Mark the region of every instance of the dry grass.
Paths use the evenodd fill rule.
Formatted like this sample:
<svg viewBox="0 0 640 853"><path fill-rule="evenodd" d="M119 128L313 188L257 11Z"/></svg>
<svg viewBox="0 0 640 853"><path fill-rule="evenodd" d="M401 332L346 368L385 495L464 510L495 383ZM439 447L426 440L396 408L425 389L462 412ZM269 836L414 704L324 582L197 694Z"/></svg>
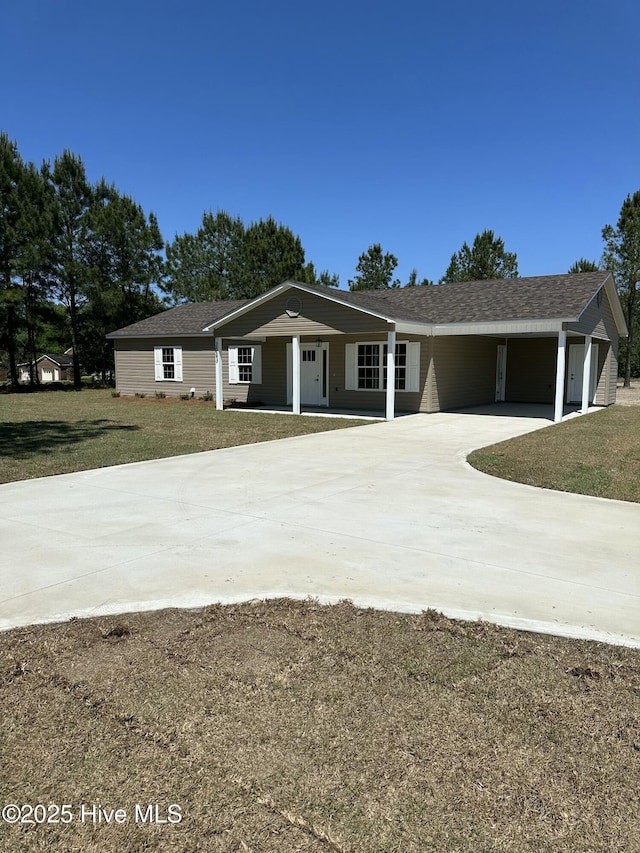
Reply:
<svg viewBox="0 0 640 853"><path fill-rule="evenodd" d="M163 611L24 628L0 635L0 775L5 803L71 803L76 819L70 825L0 826L0 850L9 851L214 853L218 851L352 851L356 853L445 853L579 851L627 853L640 850L640 652L633 650L516 632L479 623L453 622L431 611L419 617L357 610L347 603L332 607L283 600L193 611ZM77 819L81 803L125 808L131 817L136 803L180 804L184 819L177 825L97 825Z"/></svg>
<svg viewBox="0 0 640 853"><path fill-rule="evenodd" d="M467 458L471 465L489 474L506 479L546 488L636 502L640 502L640 406L615 406L475 451Z"/></svg>
<svg viewBox="0 0 640 853"><path fill-rule="evenodd" d="M342 428L367 423L367 421L243 412L217 412L215 403L196 400L182 401L176 398L113 398L109 390L85 390L79 393L71 390L0 395L0 483L214 449Z"/></svg>

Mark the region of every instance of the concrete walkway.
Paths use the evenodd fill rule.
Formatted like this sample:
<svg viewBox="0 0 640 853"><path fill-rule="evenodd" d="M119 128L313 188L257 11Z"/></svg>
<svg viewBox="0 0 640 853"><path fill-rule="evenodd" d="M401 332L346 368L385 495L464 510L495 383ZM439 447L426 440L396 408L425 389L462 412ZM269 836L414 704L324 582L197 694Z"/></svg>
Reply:
<svg viewBox="0 0 640 853"><path fill-rule="evenodd" d="M480 618L528 629L640 645L640 559L637 547L640 513L638 505L541 490L497 480L472 470L464 461L468 450L548 425L541 417L498 417L489 413L416 415L357 428L0 486L0 628L65 618L171 606L195 606L275 595L316 596L327 602L349 597L357 604L417 612L430 607L458 617Z"/></svg>

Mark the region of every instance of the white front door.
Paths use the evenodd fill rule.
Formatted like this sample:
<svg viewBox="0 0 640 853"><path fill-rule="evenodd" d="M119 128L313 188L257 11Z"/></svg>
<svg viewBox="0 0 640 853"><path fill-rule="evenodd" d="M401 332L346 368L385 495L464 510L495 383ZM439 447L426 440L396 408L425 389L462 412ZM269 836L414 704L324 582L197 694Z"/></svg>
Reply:
<svg viewBox="0 0 640 853"><path fill-rule="evenodd" d="M507 345L497 345L497 352L496 375L496 381L495 402L501 402L505 400L506 374L506 367Z"/></svg>
<svg viewBox="0 0 640 853"><path fill-rule="evenodd" d="M584 344L573 344L569 346L569 359L567 385L567 403L582 403L582 386L584 359ZM590 379L589 404L592 404L595 398L597 383L598 345L592 343Z"/></svg>
<svg viewBox="0 0 640 853"><path fill-rule="evenodd" d="M302 344L300 346L300 399L301 405L314 406L328 406L328 343L322 343L319 347L315 344ZM288 402L292 402L292 369L291 344L287 344Z"/></svg>
<svg viewBox="0 0 640 853"><path fill-rule="evenodd" d="M311 346L301 345L300 352L300 357L301 361L300 366L301 373L300 380L301 405L315 405L319 404L321 388L321 349Z"/></svg>

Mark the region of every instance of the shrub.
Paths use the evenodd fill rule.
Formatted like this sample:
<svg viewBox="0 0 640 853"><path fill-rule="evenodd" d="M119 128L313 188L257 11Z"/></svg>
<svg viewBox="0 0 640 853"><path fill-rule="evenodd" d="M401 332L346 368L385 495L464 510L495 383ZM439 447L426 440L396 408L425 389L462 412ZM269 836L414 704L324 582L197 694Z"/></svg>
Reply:
<svg viewBox="0 0 640 853"><path fill-rule="evenodd" d="M209 391L208 391L200 397L201 400L206 401L213 401L214 399L214 395Z"/></svg>
<svg viewBox="0 0 640 853"><path fill-rule="evenodd" d="M180 400L188 400L190 399L190 395L187 393L183 393L179 395Z"/></svg>
<svg viewBox="0 0 640 853"><path fill-rule="evenodd" d="M136 398L144 398L146 397L146 393L142 392L136 392L135 395Z"/></svg>
<svg viewBox="0 0 640 853"><path fill-rule="evenodd" d="M166 393L163 391L156 391L155 393L155 397L159 399L165 399L166 397Z"/></svg>
<svg viewBox="0 0 640 853"><path fill-rule="evenodd" d="M116 390L112 390L111 393L111 397L114 398L119 398L120 396L120 392Z"/></svg>

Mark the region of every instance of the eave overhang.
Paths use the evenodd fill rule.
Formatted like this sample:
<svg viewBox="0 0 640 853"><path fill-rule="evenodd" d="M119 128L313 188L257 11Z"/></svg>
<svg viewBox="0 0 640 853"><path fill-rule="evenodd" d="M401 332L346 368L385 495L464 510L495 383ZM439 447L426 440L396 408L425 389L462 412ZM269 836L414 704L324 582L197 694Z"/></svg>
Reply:
<svg viewBox="0 0 640 853"><path fill-rule="evenodd" d="M628 329L616 287L615 282L611 273L609 273L602 286L606 292L616 325L620 337L628 337ZM594 297L596 299L597 293Z"/></svg>
<svg viewBox="0 0 640 853"><path fill-rule="evenodd" d="M434 324L433 328L433 336L474 335L492 335L556 333L562 330L564 324L568 322L576 322L576 318L560 318L558 319L473 322L467 323Z"/></svg>
<svg viewBox="0 0 640 853"><path fill-rule="evenodd" d="M144 333L134 333L126 334L110 333L105 336L107 340L121 340L144 339L179 338L189 339L192 338L210 338L211 334L203 331L197 332L184 333L166 332Z"/></svg>

